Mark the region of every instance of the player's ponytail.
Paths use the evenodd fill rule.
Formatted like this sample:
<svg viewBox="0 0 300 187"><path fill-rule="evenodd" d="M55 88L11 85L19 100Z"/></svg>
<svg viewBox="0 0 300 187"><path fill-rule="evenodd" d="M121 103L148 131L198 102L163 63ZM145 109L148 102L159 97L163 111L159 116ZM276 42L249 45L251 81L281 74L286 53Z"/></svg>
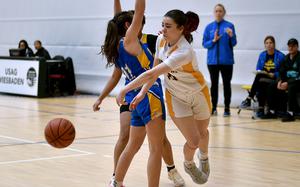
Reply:
<svg viewBox="0 0 300 187"><path fill-rule="evenodd" d="M192 43L193 41L193 37L191 33L197 30L200 20L199 21L199 16L195 13L190 11L185 14L183 11L174 9L170 11L165 14L165 17L169 17L174 20L178 27L184 27L183 34L189 43Z"/></svg>
<svg viewBox="0 0 300 187"><path fill-rule="evenodd" d="M198 15L195 13L190 11L185 14L185 15L187 19L187 21L184 27L184 35L188 42L191 43L193 42L193 37L191 33L197 30L199 25L200 20Z"/></svg>
<svg viewBox="0 0 300 187"><path fill-rule="evenodd" d="M117 24L113 21L115 20L111 20L108 22L107 31L107 32L104 43L101 47L101 52L99 52L107 58L107 67L114 65L117 59L118 55L118 45L120 38L120 37L118 34L118 29Z"/></svg>
<svg viewBox="0 0 300 187"><path fill-rule="evenodd" d="M104 43L101 47L101 51L100 54L104 55L107 59L107 65L105 66L109 67L115 65L116 62L119 56L118 48L121 37L122 39L125 35L127 30L126 23L131 23L132 21L132 17L133 17L132 13L127 11L124 11L114 16L114 18L109 21L107 27L107 32Z"/></svg>

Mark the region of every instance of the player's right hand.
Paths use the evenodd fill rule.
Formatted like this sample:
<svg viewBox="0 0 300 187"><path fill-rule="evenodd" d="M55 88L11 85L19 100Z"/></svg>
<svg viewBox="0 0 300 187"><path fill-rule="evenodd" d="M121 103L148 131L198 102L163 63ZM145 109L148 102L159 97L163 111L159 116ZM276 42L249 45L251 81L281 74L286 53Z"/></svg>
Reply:
<svg viewBox="0 0 300 187"><path fill-rule="evenodd" d="M130 104L129 108L131 111L136 109L137 105L145 98L145 93L143 93L140 91L135 97Z"/></svg>
<svg viewBox="0 0 300 187"><path fill-rule="evenodd" d="M102 102L102 100L98 99L97 99L93 106L93 111L95 112L100 110L100 106Z"/></svg>

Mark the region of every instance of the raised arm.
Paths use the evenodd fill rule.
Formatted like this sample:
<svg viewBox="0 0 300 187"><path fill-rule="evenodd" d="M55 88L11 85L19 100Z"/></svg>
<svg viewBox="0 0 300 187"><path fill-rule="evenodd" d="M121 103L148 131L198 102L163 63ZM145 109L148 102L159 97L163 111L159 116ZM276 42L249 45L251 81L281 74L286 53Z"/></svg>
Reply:
<svg viewBox="0 0 300 187"><path fill-rule="evenodd" d="M138 55L141 50L141 48L138 37L141 29L142 27L143 18L145 9L145 0L136 0L135 5L135 10L133 20L126 33L124 40L124 46L127 52L128 52L133 55Z"/></svg>
<svg viewBox="0 0 300 187"><path fill-rule="evenodd" d="M115 15L121 12L122 11L122 7L121 6L120 0L114 0L114 15Z"/></svg>

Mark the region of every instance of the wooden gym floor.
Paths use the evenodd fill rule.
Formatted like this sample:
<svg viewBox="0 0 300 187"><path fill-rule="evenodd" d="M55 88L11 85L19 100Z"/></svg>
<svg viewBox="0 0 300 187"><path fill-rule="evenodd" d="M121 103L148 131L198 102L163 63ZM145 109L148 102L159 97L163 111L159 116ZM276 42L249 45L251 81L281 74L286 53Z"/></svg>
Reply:
<svg viewBox="0 0 300 187"><path fill-rule="evenodd" d="M119 124L119 113L113 97L104 101L101 112L93 113L91 108L96 98L95 96L79 96L49 99L38 99L4 95L0 95L0 187L106 187L112 173L113 161L112 157L114 145L118 136ZM212 118L210 126L210 152L211 176L208 183L201 186L206 187L283 187L300 186L300 121L284 124L277 120L251 120L251 111L243 111L239 117L233 109L233 116L225 119L221 116ZM46 145L43 134L45 126L50 119L61 117L69 119L75 124L77 135L75 142L68 149L58 150ZM148 155L147 141L136 156L125 179L125 186L130 187L146 187L146 163ZM184 171L182 165L183 160L182 149L184 138L169 119L167 125L167 134L172 144L176 165L186 182L186 186L196 186ZM169 180L168 182L166 168L163 166L160 187L173 187Z"/></svg>

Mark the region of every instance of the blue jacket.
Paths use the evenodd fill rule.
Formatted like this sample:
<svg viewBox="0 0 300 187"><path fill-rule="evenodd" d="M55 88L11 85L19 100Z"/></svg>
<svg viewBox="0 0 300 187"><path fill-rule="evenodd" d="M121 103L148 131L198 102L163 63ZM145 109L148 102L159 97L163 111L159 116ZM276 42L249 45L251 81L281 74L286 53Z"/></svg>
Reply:
<svg viewBox="0 0 300 187"><path fill-rule="evenodd" d="M232 65L234 64L234 60L233 47L236 46L237 42L236 36L235 29L233 24L225 20L224 20L219 23L219 36L221 36L221 38L215 44L213 41L215 33L218 27L218 23L215 21L209 24L205 29L203 39L203 47L207 49L208 49L207 60L207 64L210 65ZM233 33L233 37L231 38L226 32L227 27L228 28L232 29Z"/></svg>
<svg viewBox="0 0 300 187"><path fill-rule="evenodd" d="M279 76L279 72L281 63L285 58L285 55L281 52L277 50L275 50L274 58L275 70L275 77L277 78ZM261 53L259 57L256 69L257 70L263 71L264 70L264 66L266 62L267 56L267 51L265 51Z"/></svg>

